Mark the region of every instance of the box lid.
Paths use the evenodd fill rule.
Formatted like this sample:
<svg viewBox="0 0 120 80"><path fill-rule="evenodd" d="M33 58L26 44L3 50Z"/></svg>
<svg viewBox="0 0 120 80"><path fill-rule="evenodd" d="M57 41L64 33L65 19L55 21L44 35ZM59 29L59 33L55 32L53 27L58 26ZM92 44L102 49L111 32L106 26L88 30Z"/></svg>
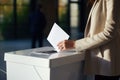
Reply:
<svg viewBox="0 0 120 80"><path fill-rule="evenodd" d="M82 61L84 58L84 53L82 52L78 52L80 53L73 51L67 51L61 52L59 53L55 52L53 47L40 47L42 48L29 49L16 51L10 52L6 52L4 58L5 61L13 62L18 63L29 65L34 65L44 67L48 67L52 68L50 67L55 67L63 65L68 64L75 62Z"/></svg>

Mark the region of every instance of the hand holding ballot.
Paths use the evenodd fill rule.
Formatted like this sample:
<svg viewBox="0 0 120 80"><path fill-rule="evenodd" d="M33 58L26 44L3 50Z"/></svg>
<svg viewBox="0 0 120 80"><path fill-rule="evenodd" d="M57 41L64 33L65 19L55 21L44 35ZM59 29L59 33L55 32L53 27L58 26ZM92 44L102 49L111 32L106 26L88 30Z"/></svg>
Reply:
<svg viewBox="0 0 120 80"><path fill-rule="evenodd" d="M62 31L62 27L61 29L55 22L54 24L47 38L47 39L55 49L57 52L66 50L71 49L75 48L74 47L74 42L76 41L72 40L67 40L69 39L69 35L63 30Z"/></svg>
<svg viewBox="0 0 120 80"><path fill-rule="evenodd" d="M64 40L60 42L59 41L58 45L57 45L59 50L62 51L70 49L74 49L75 47L75 41L73 40Z"/></svg>
<svg viewBox="0 0 120 80"><path fill-rule="evenodd" d="M59 50L57 45L60 41L67 40L69 39L69 35L60 27L55 23L54 24L47 38L47 39L57 52L61 51L60 50L60 48Z"/></svg>

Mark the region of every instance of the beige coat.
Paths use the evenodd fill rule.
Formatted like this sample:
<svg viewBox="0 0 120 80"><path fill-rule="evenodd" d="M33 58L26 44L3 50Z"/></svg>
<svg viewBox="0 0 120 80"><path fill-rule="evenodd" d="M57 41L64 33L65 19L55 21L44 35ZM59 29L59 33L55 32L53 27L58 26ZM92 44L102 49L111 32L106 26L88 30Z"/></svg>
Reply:
<svg viewBox="0 0 120 80"><path fill-rule="evenodd" d="M110 76L120 75L120 0L96 0L90 12L87 23L85 33L85 38L78 40L76 40L75 45L77 51L79 51L86 50L85 59L85 73L88 74L94 74Z"/></svg>

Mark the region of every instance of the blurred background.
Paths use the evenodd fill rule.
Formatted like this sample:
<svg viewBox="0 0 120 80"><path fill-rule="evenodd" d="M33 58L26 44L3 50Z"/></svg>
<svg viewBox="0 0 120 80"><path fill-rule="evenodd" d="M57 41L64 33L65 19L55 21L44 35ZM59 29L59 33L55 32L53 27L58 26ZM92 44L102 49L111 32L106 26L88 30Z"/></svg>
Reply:
<svg viewBox="0 0 120 80"><path fill-rule="evenodd" d="M31 47L31 35L30 30L29 15L35 8L37 4L41 4L42 5L42 9L41 9L44 14L46 18L47 22L44 33L44 37L43 46L51 46L46 39L53 24L55 22L63 29L69 34L71 39L79 39L83 37L85 35L83 35L87 19L89 11L91 7L88 3L88 1L86 0L0 0L0 80L6 80L6 64L4 60L4 53L6 52L20 50L26 49L30 49Z"/></svg>

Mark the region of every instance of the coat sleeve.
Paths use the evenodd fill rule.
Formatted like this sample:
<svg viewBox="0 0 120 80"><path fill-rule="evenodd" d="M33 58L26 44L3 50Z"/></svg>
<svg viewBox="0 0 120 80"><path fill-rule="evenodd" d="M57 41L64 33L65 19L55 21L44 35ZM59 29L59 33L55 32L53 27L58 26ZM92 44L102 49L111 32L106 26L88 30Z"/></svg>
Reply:
<svg viewBox="0 0 120 80"><path fill-rule="evenodd" d="M88 49L96 48L109 42L112 40L114 39L112 38L116 38L115 33L116 35L116 30L118 29L118 25L120 25L119 23L120 23L119 17L120 19L119 15L120 17L120 10L118 10L120 6L119 7L120 1L120 0L106 0L105 4L106 2L106 19L103 31L100 32L96 34L91 37L86 37L82 39L76 40L75 43L75 47L77 51L80 51Z"/></svg>

